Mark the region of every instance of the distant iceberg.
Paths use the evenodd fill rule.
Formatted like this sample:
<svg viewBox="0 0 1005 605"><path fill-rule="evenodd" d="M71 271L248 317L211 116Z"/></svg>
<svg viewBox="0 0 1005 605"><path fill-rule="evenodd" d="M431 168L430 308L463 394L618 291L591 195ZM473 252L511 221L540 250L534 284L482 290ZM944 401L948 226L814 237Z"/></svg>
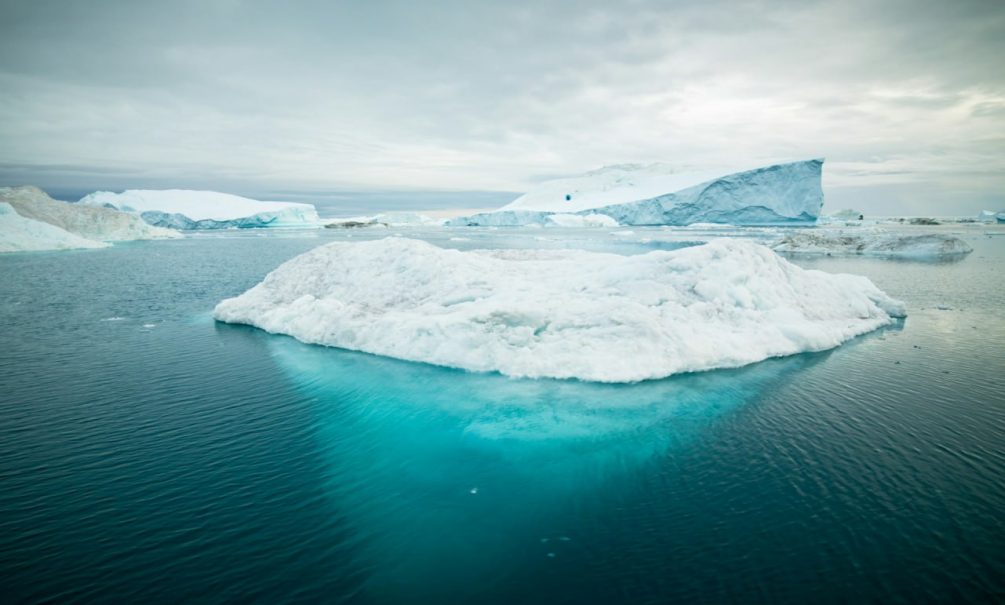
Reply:
<svg viewBox="0 0 1005 605"><path fill-rule="evenodd" d="M181 237L180 233L148 224L135 215L108 208L88 206L55 200L39 188L31 186L0 188L0 202L8 203L22 216L50 224L84 238L99 241L124 241Z"/></svg>
<svg viewBox="0 0 1005 605"><path fill-rule="evenodd" d="M10 203L0 202L0 252L59 250L98 248L108 247L109 244L84 238L48 223L21 216Z"/></svg>
<svg viewBox="0 0 1005 605"><path fill-rule="evenodd" d="M311 204L261 201L229 194L209 191L174 190L128 190L121 193L101 191L90 194L81 199L79 203L94 206L110 207L139 214L146 222L157 226L185 230L273 227L299 227L318 226L319 220L315 207Z"/></svg>
<svg viewBox="0 0 1005 605"><path fill-rule="evenodd" d="M775 165L725 175L713 173L676 173L664 165L622 165L603 168L580 177L548 181L496 211L451 219L447 224L453 226L515 226L531 224L547 224L549 217L556 214L604 215L623 225L686 225L697 222L742 225L760 225L813 222L819 216L823 201L821 178L823 159Z"/></svg>
<svg viewBox="0 0 1005 605"><path fill-rule="evenodd" d="M570 250L482 250L463 252L405 238L388 238L377 241L327 244L287 261L245 294L218 303L213 316L222 322L250 324L270 332L290 335L302 341L474 371L497 372L514 377L563 378L605 382L629 382L660 378L678 373L741 366L772 357L831 348L905 315L904 305L886 295L864 277L803 270L760 244L720 238L702 246L630 256Z"/></svg>
<svg viewBox="0 0 1005 605"><path fill-rule="evenodd" d="M936 260L962 257L972 252L972 248L960 238L945 234L898 234L880 230L868 231L818 231L807 230L790 232L771 246L777 252L796 254L821 255L860 255L921 260Z"/></svg>

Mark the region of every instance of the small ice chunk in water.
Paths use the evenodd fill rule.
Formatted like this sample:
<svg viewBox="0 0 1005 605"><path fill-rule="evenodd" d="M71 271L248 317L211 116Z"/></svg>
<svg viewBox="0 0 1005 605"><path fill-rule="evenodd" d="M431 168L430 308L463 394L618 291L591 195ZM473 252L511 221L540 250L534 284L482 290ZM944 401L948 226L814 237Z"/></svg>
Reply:
<svg viewBox="0 0 1005 605"><path fill-rule="evenodd" d="M470 494L475 495L478 493L478 487L474 487L469 490L469 492Z"/></svg>
<svg viewBox="0 0 1005 605"><path fill-rule="evenodd" d="M143 328L148 328L148 329L156 327L156 324L151 323L147 323L142 325Z"/></svg>

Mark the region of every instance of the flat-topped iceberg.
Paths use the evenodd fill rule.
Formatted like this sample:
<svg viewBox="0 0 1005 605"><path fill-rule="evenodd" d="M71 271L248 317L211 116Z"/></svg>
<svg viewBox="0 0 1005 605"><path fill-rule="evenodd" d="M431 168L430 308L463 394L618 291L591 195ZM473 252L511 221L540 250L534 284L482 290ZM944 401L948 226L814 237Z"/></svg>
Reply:
<svg viewBox="0 0 1005 605"><path fill-rule="evenodd" d="M21 216L50 224L87 239L99 241L124 241L181 237L180 233L148 224L136 215L108 208L68 203L53 199L41 189L31 186L0 188L0 202L9 203Z"/></svg>
<svg viewBox="0 0 1005 605"><path fill-rule="evenodd" d="M888 324L905 313L904 305L883 293L866 278L800 269L764 246L746 241L719 239L697 247L629 256L570 250L484 250L461 252L406 238L390 238L368 242L327 244L286 262L245 293L217 304L213 315L219 321L252 325L273 333L290 335L302 341L474 371L495 371L514 377L568 378L606 382L628 382L660 378L679 373L745 365L771 357L832 348L853 337Z"/></svg>
<svg viewBox="0 0 1005 605"><path fill-rule="evenodd" d="M157 226L185 230L274 227L294 227L317 226L319 219L314 205L301 203L261 201L230 194L208 191L176 190L128 190L121 193L102 191L92 193L81 199L79 203L95 206L109 207L139 214L146 222Z"/></svg>
<svg viewBox="0 0 1005 605"><path fill-rule="evenodd" d="M84 238L48 223L21 216L10 203L0 202L0 252L60 250L109 247L107 243Z"/></svg>
<svg viewBox="0 0 1005 605"><path fill-rule="evenodd" d="M777 252L793 254L822 255L858 255L923 260L936 260L958 258L972 252L972 248L960 238L945 234L899 234L880 230L862 231L820 231L807 230L790 232L771 246Z"/></svg>
<svg viewBox="0 0 1005 605"><path fill-rule="evenodd" d="M549 216L557 214L604 215L623 225L686 225L697 222L742 225L757 225L812 222L819 216L823 201L821 178L823 159L774 165L725 175L707 172L693 173L677 173L663 165L622 165L604 168L579 177L548 181L496 211L452 219L447 223L452 226L512 226L530 224L546 224Z"/></svg>

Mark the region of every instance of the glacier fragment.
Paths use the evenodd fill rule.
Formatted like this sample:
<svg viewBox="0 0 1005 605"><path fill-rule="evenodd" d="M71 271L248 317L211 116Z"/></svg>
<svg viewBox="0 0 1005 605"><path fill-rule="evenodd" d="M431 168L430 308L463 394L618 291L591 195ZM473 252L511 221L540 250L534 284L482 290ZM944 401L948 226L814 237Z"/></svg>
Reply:
<svg viewBox="0 0 1005 605"><path fill-rule="evenodd" d="M771 246L774 251L791 254L822 255L858 255L923 260L936 260L962 257L972 252L972 248L960 238L944 234L899 234L881 230L859 231L828 231L800 230L787 234Z"/></svg>
<svg viewBox="0 0 1005 605"><path fill-rule="evenodd" d="M270 332L291 335L298 340L473 371L495 371L514 377L569 378L605 382L629 382L666 377L678 373L741 366L772 357L832 348L853 337L888 324L906 313L903 304L890 298L865 277L799 269L761 244L721 238L700 246L628 257L575 250L483 250L460 252L405 238L389 238L370 242L327 244L286 262L245 293L217 304L213 314L218 321L253 325Z"/></svg>
<svg viewBox="0 0 1005 605"><path fill-rule="evenodd" d="M109 247L107 243L84 238L51 224L21 216L10 203L0 202L0 252L59 250Z"/></svg>
<svg viewBox="0 0 1005 605"><path fill-rule="evenodd" d="M69 203L53 199L42 190L32 186L0 188L0 202L7 202L22 216L50 224L85 238L100 241L125 241L181 237L180 233L148 224L135 215L108 208Z"/></svg>
<svg viewBox="0 0 1005 605"><path fill-rule="evenodd" d="M301 203L260 201L230 194L208 191L174 190L128 190L121 193L102 191L92 193L79 200L81 204L110 207L139 214L147 222L153 225L182 230L276 227L309 227L318 226L319 219L314 205Z"/></svg>
<svg viewBox="0 0 1005 605"><path fill-rule="evenodd" d="M814 222L819 215L823 200L821 181L823 159L774 165L725 175L710 173L676 173L662 165L622 165L604 168L576 178L548 181L496 211L451 219L447 224L453 226L512 226L546 223L549 216L554 214L605 215L622 225L686 225L697 222L742 225L763 225Z"/></svg>

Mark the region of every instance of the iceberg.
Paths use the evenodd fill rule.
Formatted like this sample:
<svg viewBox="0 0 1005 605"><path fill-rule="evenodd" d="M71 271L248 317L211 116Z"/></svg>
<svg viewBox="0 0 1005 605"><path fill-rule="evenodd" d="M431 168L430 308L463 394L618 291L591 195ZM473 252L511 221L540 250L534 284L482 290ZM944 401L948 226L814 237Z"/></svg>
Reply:
<svg viewBox="0 0 1005 605"><path fill-rule="evenodd" d="M217 321L252 325L272 333L291 335L301 341L478 372L497 372L514 377L573 379L603 382L635 382L689 372L741 366L769 358L832 348L851 338L883 326L906 314L904 305L885 294L864 277L803 270L762 245L747 241L720 239L695 247L630 256L571 250L450 250L407 238L387 238L372 242L326 244L284 263L247 292L219 303L213 312Z"/></svg>
<svg viewBox="0 0 1005 605"><path fill-rule="evenodd" d="M821 255L860 255L920 260L934 260L958 258L970 253L973 249L960 238L944 234L897 234L879 230L866 232L823 231L819 232L806 230L788 234L770 246L777 252L792 254Z"/></svg>
<svg viewBox="0 0 1005 605"><path fill-rule="evenodd" d="M814 222L819 215L823 202L821 179L823 159L816 159L770 166L724 175L712 173L676 173L664 165L618 165L590 172L580 177L548 181L496 211L451 219L448 226L512 226L546 223L548 217L555 214L605 215L622 225L686 225L697 222L742 225L766 225Z"/></svg>
<svg viewBox="0 0 1005 605"><path fill-rule="evenodd" d="M847 208L831 214L828 218L838 220L862 220L864 214L858 210Z"/></svg>
<svg viewBox="0 0 1005 605"><path fill-rule="evenodd" d="M135 215L108 208L87 206L54 200L41 189L32 186L0 188L0 201L10 204L20 216L50 224L87 239L102 241L123 241L182 237L177 231L153 226L145 222Z"/></svg>
<svg viewBox="0 0 1005 605"><path fill-rule="evenodd" d="M369 216L360 216L345 218L319 219L328 228L392 227L421 227L438 226L443 222L422 214L410 212L387 212Z"/></svg>
<svg viewBox="0 0 1005 605"><path fill-rule="evenodd" d="M107 243L87 239L48 223L21 216L10 203L0 202L0 252L34 251L80 249L109 247Z"/></svg>
<svg viewBox="0 0 1005 605"><path fill-rule="evenodd" d="M301 203L260 201L230 194L208 191L174 190L128 190L121 193L102 191L91 193L81 199L79 203L92 206L109 207L138 214L148 223L157 226L183 230L274 227L309 227L318 226L319 219L314 205Z"/></svg>

